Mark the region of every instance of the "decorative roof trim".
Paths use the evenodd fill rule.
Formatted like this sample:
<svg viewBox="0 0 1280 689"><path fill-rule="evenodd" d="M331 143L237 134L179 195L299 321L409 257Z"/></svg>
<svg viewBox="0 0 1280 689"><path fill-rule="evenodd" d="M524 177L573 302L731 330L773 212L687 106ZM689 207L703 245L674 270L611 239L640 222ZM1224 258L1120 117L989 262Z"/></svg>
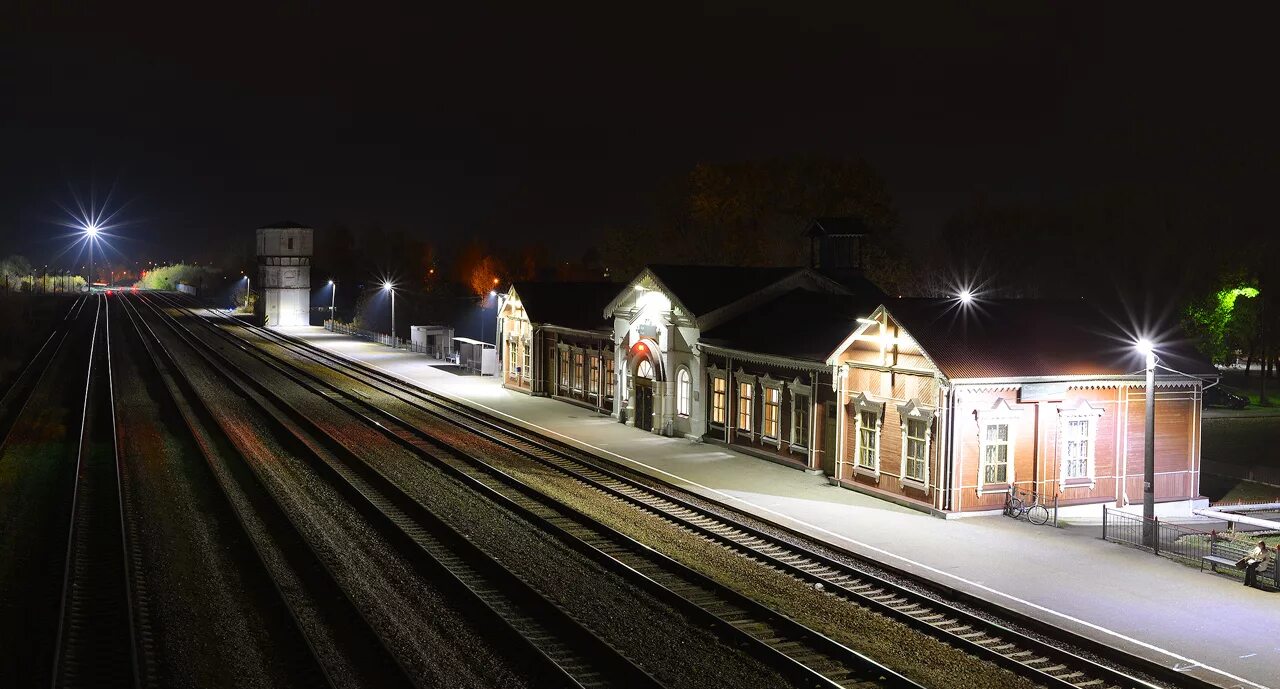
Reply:
<svg viewBox="0 0 1280 689"><path fill-rule="evenodd" d="M754 363L808 371L813 370L824 370L828 367L821 362L813 360L778 356L741 350L704 343L698 344L705 352L728 356L741 360Z"/></svg>

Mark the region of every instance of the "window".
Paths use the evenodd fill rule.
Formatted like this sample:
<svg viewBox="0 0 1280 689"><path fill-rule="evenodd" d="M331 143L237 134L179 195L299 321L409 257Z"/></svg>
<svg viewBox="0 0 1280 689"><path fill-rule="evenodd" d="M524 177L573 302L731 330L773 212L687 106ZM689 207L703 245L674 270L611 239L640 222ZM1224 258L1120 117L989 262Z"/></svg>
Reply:
<svg viewBox="0 0 1280 689"><path fill-rule="evenodd" d="M677 413L681 416L688 417L690 413L691 379L689 371L683 368L679 371L678 378L676 407L677 405Z"/></svg>
<svg viewBox="0 0 1280 689"><path fill-rule="evenodd" d="M810 405L809 396L804 394L792 394L792 422L790 443L794 446L805 447L809 444L809 425Z"/></svg>
<svg viewBox="0 0 1280 689"><path fill-rule="evenodd" d="M764 389L764 415L762 427L762 434L765 438L777 441L779 436L781 392L780 388L769 387Z"/></svg>
<svg viewBox="0 0 1280 689"><path fill-rule="evenodd" d="M1059 425L1060 487L1065 488L1067 483L1078 484L1090 484L1094 481L1095 467L1094 458L1098 421L1104 413L1103 409L1090 405L1087 400L1082 400L1072 408L1059 408L1060 427Z"/></svg>
<svg viewBox="0 0 1280 689"><path fill-rule="evenodd" d="M1009 424L1004 422L993 422L984 424L982 439L981 470L982 484L1004 484L1009 483L1010 449L1010 433Z"/></svg>
<svg viewBox="0 0 1280 689"><path fill-rule="evenodd" d="M293 250L294 248L294 239L293 237L289 237L288 239L287 237L287 250Z"/></svg>
<svg viewBox="0 0 1280 689"><path fill-rule="evenodd" d="M518 364L517 351L517 343L514 339L508 342L507 355L509 376L512 378L516 378L518 372L517 369Z"/></svg>
<svg viewBox="0 0 1280 689"><path fill-rule="evenodd" d="M585 355L583 351L576 349L573 353L573 359L574 363L573 388L576 391L582 391L584 379Z"/></svg>
<svg viewBox="0 0 1280 689"><path fill-rule="evenodd" d="M612 399L614 395L615 387L615 360L611 357L606 360L605 383L605 393L606 397Z"/></svg>
<svg viewBox="0 0 1280 689"><path fill-rule="evenodd" d="M908 419L906 423L903 474L905 478L925 483L926 477L927 455L929 424L925 419Z"/></svg>
<svg viewBox="0 0 1280 689"><path fill-rule="evenodd" d="M726 420L727 382L725 378L720 377L712 378L712 397L711 420L713 424L724 425Z"/></svg>
<svg viewBox="0 0 1280 689"><path fill-rule="evenodd" d="M561 349L559 353L559 383L561 388L567 389L569 386L569 353L568 349Z"/></svg>
<svg viewBox="0 0 1280 689"><path fill-rule="evenodd" d="M522 346L522 366L521 375L523 379L527 381L531 378L532 366L532 350L531 341L525 340Z"/></svg>
<svg viewBox="0 0 1280 689"><path fill-rule="evenodd" d="M879 415L869 411L863 411L859 413L857 463L860 467L874 471L878 471Z"/></svg>
<svg viewBox="0 0 1280 689"><path fill-rule="evenodd" d="M600 361L600 357L596 356L591 356L589 360L589 381L588 392L591 397L598 397L599 393Z"/></svg>
<svg viewBox="0 0 1280 689"><path fill-rule="evenodd" d="M754 383L739 383L738 416L738 427L739 431L750 433L753 427L752 420L754 389Z"/></svg>

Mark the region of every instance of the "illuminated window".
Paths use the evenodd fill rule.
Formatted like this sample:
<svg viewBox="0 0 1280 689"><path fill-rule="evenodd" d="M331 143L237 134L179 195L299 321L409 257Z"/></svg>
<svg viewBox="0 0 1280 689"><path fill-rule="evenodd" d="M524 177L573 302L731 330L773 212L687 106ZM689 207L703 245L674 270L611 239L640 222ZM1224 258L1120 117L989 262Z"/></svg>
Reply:
<svg viewBox="0 0 1280 689"><path fill-rule="evenodd" d="M682 368L679 372L678 377L676 406L678 415L689 417L690 409L691 379L688 370Z"/></svg>
<svg viewBox="0 0 1280 689"><path fill-rule="evenodd" d="M573 354L574 367L573 382L573 389L578 392L582 391L584 379L585 355L583 351L579 350L575 350Z"/></svg>
<svg viewBox="0 0 1280 689"><path fill-rule="evenodd" d="M532 366L532 348L531 341L525 340L522 346L522 369L521 374L523 379L527 381L531 378Z"/></svg>
<svg viewBox="0 0 1280 689"><path fill-rule="evenodd" d="M518 356L517 341L513 339L508 342L507 355L509 376L513 379L517 377L518 371Z"/></svg>
<svg viewBox="0 0 1280 689"><path fill-rule="evenodd" d="M561 349L559 353L559 383L561 388L568 389L570 372L569 363L569 353L568 349Z"/></svg>
<svg viewBox="0 0 1280 689"><path fill-rule="evenodd" d="M605 397L612 399L615 391L615 360L611 357L606 360L605 383Z"/></svg>
<svg viewBox="0 0 1280 689"><path fill-rule="evenodd" d="M1065 478L1089 478L1089 460L1091 451L1090 430L1091 421L1087 419L1073 419L1067 421L1064 428L1064 460L1063 469Z"/></svg>
<svg viewBox="0 0 1280 689"><path fill-rule="evenodd" d="M927 455L929 423L921 419L907 419L905 433L904 462L903 473L904 477L921 482L925 481L926 477Z"/></svg>
<svg viewBox="0 0 1280 689"><path fill-rule="evenodd" d="M809 425L810 403L808 395L800 394L792 394L791 434L790 442L792 446L801 447L807 447L809 440Z"/></svg>
<svg viewBox="0 0 1280 689"><path fill-rule="evenodd" d="M765 387L764 392L764 413L761 434L767 439L776 441L779 437L780 421L781 389L774 387Z"/></svg>
<svg viewBox="0 0 1280 689"><path fill-rule="evenodd" d="M599 397L600 359L598 356L591 356L589 360L589 377L588 394L592 397Z"/></svg>
<svg viewBox="0 0 1280 689"><path fill-rule="evenodd" d="M879 450L880 418L878 414L868 411L861 411L858 417L858 439L857 462L858 466L874 471L879 471Z"/></svg>
<svg viewBox="0 0 1280 689"><path fill-rule="evenodd" d="M726 420L727 382L725 378L721 377L712 378L712 395L711 422L722 426Z"/></svg>
<svg viewBox="0 0 1280 689"><path fill-rule="evenodd" d="M1009 482L1009 470L1011 454L1010 447L1010 429L1008 423L1000 422L992 422L984 424L982 436L981 459L981 476L983 484L1005 484Z"/></svg>
<svg viewBox="0 0 1280 689"><path fill-rule="evenodd" d="M754 393L754 383L740 383L738 397L738 427L739 431L750 433L753 428L752 422Z"/></svg>

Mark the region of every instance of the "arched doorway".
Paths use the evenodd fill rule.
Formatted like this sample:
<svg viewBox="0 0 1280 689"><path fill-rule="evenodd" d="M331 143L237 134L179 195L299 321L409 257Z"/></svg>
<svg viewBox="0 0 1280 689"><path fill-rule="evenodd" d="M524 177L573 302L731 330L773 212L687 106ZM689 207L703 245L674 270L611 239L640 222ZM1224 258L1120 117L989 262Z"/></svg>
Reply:
<svg viewBox="0 0 1280 689"><path fill-rule="evenodd" d="M635 398L635 427L651 432L653 428L654 406L654 387L653 383L654 371L652 364L647 359L639 361L634 378Z"/></svg>

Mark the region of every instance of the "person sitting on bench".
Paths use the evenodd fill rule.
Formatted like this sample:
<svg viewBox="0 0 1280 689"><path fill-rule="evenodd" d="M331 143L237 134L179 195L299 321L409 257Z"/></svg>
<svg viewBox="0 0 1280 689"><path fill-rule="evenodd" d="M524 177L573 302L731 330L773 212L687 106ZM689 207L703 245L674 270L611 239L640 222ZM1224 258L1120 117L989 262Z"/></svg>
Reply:
<svg viewBox="0 0 1280 689"><path fill-rule="evenodd" d="M1264 567L1268 560L1268 550L1265 541L1260 540L1256 546L1239 561L1235 565L1245 570L1245 579L1244 584L1248 587L1257 587L1257 574L1258 570Z"/></svg>

